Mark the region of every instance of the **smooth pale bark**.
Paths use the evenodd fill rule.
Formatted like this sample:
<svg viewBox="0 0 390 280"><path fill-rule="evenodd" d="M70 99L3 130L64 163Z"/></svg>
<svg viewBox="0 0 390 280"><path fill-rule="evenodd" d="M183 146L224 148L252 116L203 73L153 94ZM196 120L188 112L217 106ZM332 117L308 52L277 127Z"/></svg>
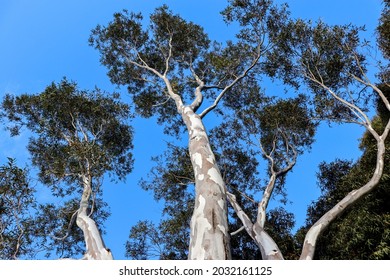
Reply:
<svg viewBox="0 0 390 280"><path fill-rule="evenodd" d="M261 252L262 258L264 260L283 260L283 256L280 250L274 240L270 237L261 224L260 219L257 219L255 223L253 223L237 202L236 198L233 194L229 193L227 195L230 203L244 226L244 228L250 237L255 241Z"/></svg>
<svg viewBox="0 0 390 280"><path fill-rule="evenodd" d="M277 177L276 173L272 170L272 174L270 178L269 182L264 192L262 200L259 202L258 206L257 219L256 223L258 223L261 228L264 228L266 219L266 210L270 199L274 189L275 183Z"/></svg>
<svg viewBox="0 0 390 280"><path fill-rule="evenodd" d="M255 223L252 222L236 200L236 198L233 194L229 193L227 195L229 201L244 226L244 228L251 238L255 241L261 252L263 260L284 260L283 255L275 242L264 229L266 218L266 210L274 189L275 187L276 179L290 171L294 166L298 155L296 150L289 142L285 134L281 132L282 137L284 138L286 155L290 149L292 153L291 159L286 159L286 166L282 169L278 171L275 170L275 160L272 156L276 149L276 138L274 139L272 151L268 154L265 151L262 146L261 149L263 154L269 162L270 179L264 191L261 201L258 203L257 216Z"/></svg>
<svg viewBox="0 0 390 280"><path fill-rule="evenodd" d="M182 116L189 133L189 151L194 172L195 182L195 205L193 215L191 221L191 229L189 255L189 259L194 260L222 260L231 259L230 246L230 240L228 232L227 214L226 191L225 185L214 156L204 126L200 117L189 107L183 107Z"/></svg>
<svg viewBox="0 0 390 280"><path fill-rule="evenodd" d="M364 126L367 130L377 141L377 150L376 165L374 173L369 181L361 187L352 191L331 209L320 218L309 230L306 234L300 259L303 260L312 260L315 253L316 242L321 234L328 226L332 222L348 208L355 204L360 199L373 190L378 184L383 174L384 166L384 161L386 149L385 142L390 131L390 119L387 123L382 134L380 136L374 128L367 114L353 102L345 100L329 87L324 84L322 77L319 79L315 76L308 65L302 64L307 68L308 72L305 75L308 79L315 83L326 91L341 104L346 107L357 117L358 121L354 122ZM361 65L361 63L357 54L353 54L362 74L362 78L349 73L353 79L365 86L371 88L379 96L386 108L390 111L390 102L382 91L374 84L370 81Z"/></svg>
<svg viewBox="0 0 390 280"><path fill-rule="evenodd" d="M386 137L379 136L377 139L377 145L378 149L377 154L377 162L375 171L370 181L360 188L352 191L338 203L329 211L325 214L310 228L305 237L304 243L302 251L300 258L302 260L312 260L314 256L316 244L318 238L323 231L327 228L329 224L333 221L349 207L357 202L361 198L365 195L373 190L378 184L382 176L384 167L385 144L384 142ZM390 126L390 121L387 126L387 130Z"/></svg>
<svg viewBox="0 0 390 280"><path fill-rule="evenodd" d="M87 212L89 199L91 194L91 177L86 175L82 175L83 188L83 192L81 200L79 210L78 208L76 223L83 232L85 242L86 246L86 251L84 255L83 259L88 260L112 260L113 258L111 251L105 247L103 240L100 233L94 220L90 218Z"/></svg>
<svg viewBox="0 0 390 280"><path fill-rule="evenodd" d="M185 106L180 95L175 92L167 75L171 69L170 63L172 58L172 44L173 34L170 34L169 45L169 49L165 61L165 71L162 73L147 64L138 51L134 49L139 61L134 60L124 52L127 62L132 65L146 70L160 78L165 84L167 90L168 96L174 100L177 110L187 127L189 138L189 152L194 172L195 182L195 206L190 227L191 231L189 253L189 259L195 260L222 260L231 259L230 244L230 239L228 231L226 188L221 174L212 151L202 118L214 109L226 93L236 84L245 77L248 73L257 63L261 54L260 47L256 56L249 67L240 74L238 74L234 80L223 88L219 86L206 86L205 84L195 72L190 62L189 64L192 75L198 85L194 91L195 98L191 105ZM212 105L207 108L200 114L195 113L202 103L203 99L202 90L206 88L222 89L220 93ZM125 47L127 42L123 40Z"/></svg>

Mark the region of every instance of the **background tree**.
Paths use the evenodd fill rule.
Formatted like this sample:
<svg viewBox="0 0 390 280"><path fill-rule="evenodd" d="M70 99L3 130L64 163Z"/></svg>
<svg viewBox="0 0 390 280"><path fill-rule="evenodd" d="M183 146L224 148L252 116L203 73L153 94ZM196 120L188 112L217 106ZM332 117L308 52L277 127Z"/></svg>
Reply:
<svg viewBox="0 0 390 280"><path fill-rule="evenodd" d="M163 218L157 225L147 221L141 221L130 230L129 240L126 244L127 256L134 259L186 259L188 255L189 227L193 204L193 191L191 187L193 180L189 177L193 175L187 149L174 146L170 144L168 149L162 156L155 158L156 162L148 177L141 182L142 187L154 194L155 199L164 203ZM230 190L237 196L237 200L251 217L256 217L257 203L250 194L243 194L241 190L260 189L261 182L256 170L257 162L255 158L250 158L240 149L234 150L224 151L231 156L224 157L218 153L217 158L221 165L221 171ZM231 237L232 259L260 259L261 255L258 247L244 230L242 232L242 223L231 207L229 213L229 225ZM291 231L294 224L292 215L281 208L270 211L266 227L281 245L283 249L293 244ZM231 141L225 137L221 137L219 141L224 142L226 146L230 146ZM229 130L229 134L233 138L234 132ZM217 135L213 130L212 135ZM224 127L221 131L225 131L226 127ZM234 170L239 170L235 174Z"/></svg>
<svg viewBox="0 0 390 280"><path fill-rule="evenodd" d="M50 187L54 195L62 198L70 197L70 201L66 203L66 209L52 205L41 207L42 219L46 222L49 229L53 229L52 235L60 240L64 240L73 232L72 228L74 221L82 231L86 248L85 259L112 259L112 254L104 245L100 231L94 219L104 220L106 214L102 209L103 205L100 199L103 175L108 172L120 179L131 171L133 160L129 151L132 147L132 131L127 122L129 115L129 107L118 100L118 95L109 95L97 89L90 91L79 90L76 84L65 79L57 84L53 83L45 89L42 93L35 95L24 94L16 97L9 95L5 96L2 106L8 119L15 124L10 130L15 135L23 124L34 133L28 144L28 149L32 157L32 164L38 168L38 176L42 182ZM61 227L64 231L61 239L58 235ZM73 236L73 240L80 240L78 236ZM96 214L103 214L99 218ZM55 215L52 211L58 211Z"/></svg>
<svg viewBox="0 0 390 280"><path fill-rule="evenodd" d="M269 179L263 192L262 198L258 200L257 212L255 221L249 218L244 209L237 203L236 196L228 192L229 200L243 224L245 229L259 247L261 251L263 259L283 259L283 255L275 241L269 235L265 230L266 216L267 207L271 198L274 193L285 193L285 187L284 185L287 173L290 172L296 163L298 155L309 148L313 141L316 124L311 121L308 108L305 105L305 97L301 95L294 99L279 100L267 105L261 110L251 102L245 109L240 111L241 115L239 118L242 122L242 126L241 130L246 131L245 135L245 139L250 139L257 136L262 156L268 161L268 165L267 172ZM282 218L284 213L280 211Z"/></svg>
<svg viewBox="0 0 390 280"><path fill-rule="evenodd" d="M14 160L9 158L7 163L0 167L0 259L17 259L21 257L34 257L37 252L34 246L34 240L36 227L33 213L36 211L36 201L34 195L35 191L28 176L28 170L17 167Z"/></svg>

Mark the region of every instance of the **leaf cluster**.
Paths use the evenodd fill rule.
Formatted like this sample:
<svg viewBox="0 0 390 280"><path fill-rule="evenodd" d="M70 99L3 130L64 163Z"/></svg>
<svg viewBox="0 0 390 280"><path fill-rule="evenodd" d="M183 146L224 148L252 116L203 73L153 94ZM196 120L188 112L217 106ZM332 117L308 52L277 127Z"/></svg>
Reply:
<svg viewBox="0 0 390 280"><path fill-rule="evenodd" d="M173 14L165 5L156 9L150 17L150 24L148 28L144 28L142 24L143 17L139 14L131 13L125 10L123 12L114 14L114 19L106 26L97 26L92 32L90 39L90 44L101 52L101 61L109 70L108 75L113 83L127 86L130 94L137 96L143 95L142 100L147 102L135 102L137 110L144 116L149 116L153 106L163 102L167 99L164 83L157 77L156 73L169 75L170 80L181 81L176 86L183 87L183 71L188 70L190 64L194 61L209 48L210 41L204 32L202 27L191 22L187 22L178 15Z"/></svg>
<svg viewBox="0 0 390 280"><path fill-rule="evenodd" d="M28 170L17 167L14 159L9 158L7 163L0 167L0 259L17 259L21 257L31 257L35 255L34 246L34 226L35 224L33 212L36 207L35 193L35 189L31 186L31 182L28 176Z"/></svg>
<svg viewBox="0 0 390 280"><path fill-rule="evenodd" d="M14 133L18 131L21 126L25 126L34 133L29 142L28 149L31 154L33 164L38 167L40 179L46 184L54 185L60 180L65 180L69 185L78 181L80 175L89 173L94 177L100 178L106 171L111 172L121 179L132 170L133 159L129 151L132 147L132 128L126 123L130 113L128 106L120 102L118 94L109 96L97 89L90 91L79 90L76 84L65 79L57 84L53 83L40 94L24 94L20 96L7 95L3 101L2 106L8 118L14 126L8 128Z"/></svg>
<svg viewBox="0 0 390 280"><path fill-rule="evenodd" d="M366 58L362 50L367 47L368 43L360 39L360 34L365 28L351 25L335 25L331 26L321 21L314 23L299 19L288 21L283 28L279 39L271 52L269 52L263 69L272 77L281 79L285 83L297 88L305 85L314 93L311 101L315 107L317 118L340 122L345 121L357 121L356 117L347 106L340 103L329 91L335 92L337 96L357 106L365 111L372 95L365 86L358 81L365 75L367 68Z"/></svg>

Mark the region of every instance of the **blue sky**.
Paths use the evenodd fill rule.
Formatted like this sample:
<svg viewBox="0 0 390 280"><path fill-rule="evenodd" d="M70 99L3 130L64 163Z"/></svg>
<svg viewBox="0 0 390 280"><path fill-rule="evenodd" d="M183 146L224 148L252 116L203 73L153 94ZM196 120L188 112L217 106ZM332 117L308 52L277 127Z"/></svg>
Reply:
<svg viewBox="0 0 390 280"><path fill-rule="evenodd" d="M227 5L225 0L171 0L167 1L153 0L138 1L108 0L89 1L71 0L64 1L54 0L0 0L0 98L6 93L20 94L25 93L39 93L53 81L59 82L64 76L77 82L81 89L91 89L96 86L107 91L116 90L106 77L106 69L100 65L98 52L88 45L88 39L91 30L98 24L104 25L110 21L113 13L125 9L143 13L146 17L157 7L165 3L176 13L203 26L211 38L222 41L233 37L229 28L225 26L219 13ZM135 169L128 177L126 182L115 185L109 183L104 186L105 200L109 203L112 214L106 225L107 235L104 240L114 253L114 258L124 259L124 246L131 226L139 220L146 219L159 220L161 207L151 197L137 186L139 179L148 173L150 166L150 157L163 152L165 138L160 127L156 126L153 119L147 120L136 119L133 124L135 131ZM304 222L307 205L319 195L315 176L318 164L321 160L330 161L338 157L349 159L359 157L358 140L364 130L349 125L329 129L323 126L319 131L311 152L301 157L293 172L289 177L289 210L295 213L298 226ZM316 20L320 18L330 24L346 24L351 22L357 25L366 25L368 40L374 41L374 32L381 9L381 0L293 0L288 2L293 16ZM16 157L20 166L28 162L28 155L24 148L28 137L26 133L16 138L9 138L7 133L0 130L0 164L4 163L7 157ZM45 189L39 186L41 199L49 199L49 195ZM128 100L124 91L124 99Z"/></svg>

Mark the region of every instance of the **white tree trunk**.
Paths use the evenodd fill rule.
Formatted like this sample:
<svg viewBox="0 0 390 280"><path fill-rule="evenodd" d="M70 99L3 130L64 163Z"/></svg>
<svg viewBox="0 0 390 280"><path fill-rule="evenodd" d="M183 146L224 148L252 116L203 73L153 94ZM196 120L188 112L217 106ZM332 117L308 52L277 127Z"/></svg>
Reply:
<svg viewBox="0 0 390 280"><path fill-rule="evenodd" d="M233 194L227 193L229 201L244 226L244 228L251 238L255 241L261 252L262 258L264 260L283 260L283 256L280 250L275 242L268 234L264 229L259 219L253 224L251 220L243 210L239 204L237 203L236 198Z"/></svg>
<svg viewBox="0 0 390 280"><path fill-rule="evenodd" d="M189 134L189 151L194 172L195 180L195 206L191 222L191 229L189 255L189 259L194 260L225 260L231 258L230 247L230 240L228 230L227 214L226 191L225 185L214 156L203 124L200 117L189 107L184 107L182 113L183 120L187 126Z"/></svg>
<svg viewBox="0 0 390 280"><path fill-rule="evenodd" d="M89 200L91 193L91 177L83 174L82 179L84 188L81 200L79 209L77 215L76 223L83 232L85 242L86 246L86 251L84 255L83 259L88 260L112 260L113 258L111 251L105 247L103 240L96 224L94 220L90 218L87 212Z"/></svg>
<svg viewBox="0 0 390 280"><path fill-rule="evenodd" d="M320 235L328 226L334 220L349 207L357 202L361 198L365 195L373 190L378 184L382 176L384 167L385 144L384 142L387 137L378 136L377 139L377 145L378 149L377 154L377 162L375 171L370 181L360 188L352 191L338 203L330 210L326 213L310 228L305 237L302 252L300 258L302 260L312 260L314 256L316 244L317 240ZM388 130L390 126L390 120L386 129ZM387 135L387 133L383 135L383 136Z"/></svg>

